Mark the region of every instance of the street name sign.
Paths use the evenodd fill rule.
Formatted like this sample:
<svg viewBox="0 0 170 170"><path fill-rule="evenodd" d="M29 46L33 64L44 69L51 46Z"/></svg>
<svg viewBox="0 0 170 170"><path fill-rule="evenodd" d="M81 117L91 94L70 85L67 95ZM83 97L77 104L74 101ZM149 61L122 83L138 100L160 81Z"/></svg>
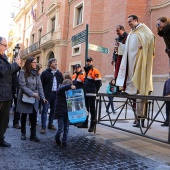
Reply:
<svg viewBox="0 0 170 170"><path fill-rule="evenodd" d="M86 30L85 30L81 32L73 36L72 36L71 40L72 42L72 46L74 46L82 43L86 41Z"/></svg>
<svg viewBox="0 0 170 170"><path fill-rule="evenodd" d="M89 49L91 50L100 52L105 54L109 54L110 50L107 48L93 44L89 44Z"/></svg>

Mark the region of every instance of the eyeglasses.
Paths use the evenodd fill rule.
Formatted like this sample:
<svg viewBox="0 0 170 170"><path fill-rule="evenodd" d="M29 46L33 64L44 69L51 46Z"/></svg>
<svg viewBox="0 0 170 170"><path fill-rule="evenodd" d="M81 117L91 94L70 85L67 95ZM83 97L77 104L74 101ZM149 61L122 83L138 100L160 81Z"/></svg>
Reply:
<svg viewBox="0 0 170 170"><path fill-rule="evenodd" d="M37 62L30 62L33 63L37 64Z"/></svg>
<svg viewBox="0 0 170 170"><path fill-rule="evenodd" d="M7 47L7 45L5 44L0 43L2 45L5 47Z"/></svg>

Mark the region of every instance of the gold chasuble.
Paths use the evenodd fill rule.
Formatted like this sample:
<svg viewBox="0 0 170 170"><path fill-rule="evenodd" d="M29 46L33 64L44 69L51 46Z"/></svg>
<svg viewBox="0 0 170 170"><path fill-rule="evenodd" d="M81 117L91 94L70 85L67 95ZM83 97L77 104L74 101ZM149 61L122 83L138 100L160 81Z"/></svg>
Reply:
<svg viewBox="0 0 170 170"><path fill-rule="evenodd" d="M151 30L144 24L139 24L139 25L135 30L131 30L131 31L128 36L127 39L125 46L124 46L120 44L120 45L124 52L119 71L117 80L116 81L116 85L121 86L123 86L125 79L126 71L126 67L128 67L128 69L132 69L132 79L131 81L134 86L141 96L142 95L148 95L149 91L153 91L152 72L153 64L153 60L155 53L155 37ZM132 34L133 35L139 40L135 44L135 42L133 44L129 44L129 38ZM142 45L142 49L135 49L138 51L134 52L131 49L133 48L129 47L138 44ZM134 57L132 62L126 61L131 58L130 54L135 54L133 53L137 54L134 61Z"/></svg>

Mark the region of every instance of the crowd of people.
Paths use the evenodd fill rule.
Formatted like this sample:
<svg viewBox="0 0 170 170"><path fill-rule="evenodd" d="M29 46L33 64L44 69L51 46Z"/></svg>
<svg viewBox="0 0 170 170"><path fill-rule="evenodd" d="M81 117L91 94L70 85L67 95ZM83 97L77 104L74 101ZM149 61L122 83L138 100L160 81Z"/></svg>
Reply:
<svg viewBox="0 0 170 170"><path fill-rule="evenodd" d="M85 97L85 104L91 119L89 124L89 115L84 122L75 125L79 128L88 128L88 132L92 132L95 130L96 120L96 115L95 106L96 96L102 84L100 71L93 67L93 58L89 56L86 60L86 64L83 71L80 64L76 64L75 67L74 74L66 73L62 74L57 67L57 60L54 58L49 59L47 68L40 74L40 67L37 63L36 58L32 57L28 57L22 69L21 66L21 61L19 56L17 56L12 64L8 62L5 53L7 49L7 43L5 38L0 37L0 119L0 147L10 147L11 145L4 140L4 135L8 126L10 109L13 99L15 107L14 110L14 114L13 127L17 129L21 129L21 140L27 140L26 129L26 125L27 115L29 115L30 127L30 141L39 142L40 140L37 134L36 126L37 120L37 112L41 113L41 134L46 134L46 125L49 130L57 131L55 137L56 144L60 146L67 147L67 142L69 126L68 112L67 107L65 92L70 89L83 89ZM135 15L130 15L127 20L131 30L128 34L122 25L116 26L116 31L118 36L115 40L115 49L113 55L113 59L112 63L115 67L114 77L106 88L106 93L111 94L118 92L129 95L132 94L149 95L153 91L152 78L153 59L155 54L155 37L151 30L144 24L138 22L138 17ZM165 52L166 52L170 58L170 23L166 17L162 17L157 20L157 25L158 35L164 38L166 46ZM144 122L146 115L147 101L146 100L134 101L134 106L137 112L137 115L134 127L140 127L140 122L144 128ZM169 122L170 102L166 102L166 122L161 126L168 126ZM111 105L112 112L116 113L113 103L113 97L109 96L109 101L106 107L106 112L109 112L109 108ZM170 96L169 79L165 84L163 95ZM58 127L56 128L53 124L54 117L58 119ZM47 124L47 115L50 107L48 122L48 127ZM61 133L63 133L63 136L61 140Z"/></svg>

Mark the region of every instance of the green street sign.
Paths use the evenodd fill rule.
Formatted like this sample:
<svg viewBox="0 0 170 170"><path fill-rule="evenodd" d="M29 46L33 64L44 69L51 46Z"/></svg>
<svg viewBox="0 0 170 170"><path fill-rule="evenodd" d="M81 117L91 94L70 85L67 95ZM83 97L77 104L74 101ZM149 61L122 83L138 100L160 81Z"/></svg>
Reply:
<svg viewBox="0 0 170 170"><path fill-rule="evenodd" d="M109 49L104 47L93 44L89 44L89 49L91 50L100 52L105 54L109 54L110 50L109 52Z"/></svg>
<svg viewBox="0 0 170 170"><path fill-rule="evenodd" d="M72 37L71 39L72 43L72 47L76 45L81 44L81 43L86 42L86 30L83 31L73 36Z"/></svg>

